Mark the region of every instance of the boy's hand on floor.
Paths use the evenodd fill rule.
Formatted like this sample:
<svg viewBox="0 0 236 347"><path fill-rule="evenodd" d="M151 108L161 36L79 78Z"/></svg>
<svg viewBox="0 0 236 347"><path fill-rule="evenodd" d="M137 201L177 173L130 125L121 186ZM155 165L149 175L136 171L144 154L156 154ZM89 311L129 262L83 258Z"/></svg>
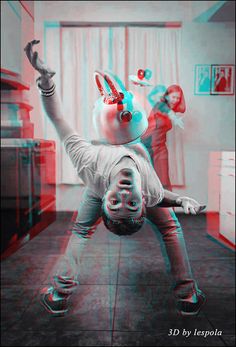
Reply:
<svg viewBox="0 0 236 347"><path fill-rule="evenodd" d="M200 204L195 200L191 198L187 197L178 197L176 201L184 210L185 214L194 214L194 215L198 214L207 207L205 206L207 205L202 205Z"/></svg>

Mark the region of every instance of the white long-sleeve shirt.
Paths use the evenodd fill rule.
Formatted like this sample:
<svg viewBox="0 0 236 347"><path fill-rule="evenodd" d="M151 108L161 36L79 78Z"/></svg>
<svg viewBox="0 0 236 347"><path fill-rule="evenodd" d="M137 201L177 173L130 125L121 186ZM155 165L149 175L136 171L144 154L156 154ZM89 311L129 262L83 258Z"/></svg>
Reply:
<svg viewBox="0 0 236 347"><path fill-rule="evenodd" d="M115 165L124 157L129 156L135 163L141 177L142 189L147 207L151 207L161 202L164 196L164 191L161 183L152 165L149 161L144 149L138 145L112 145L108 144L94 145L86 141L77 134L73 134L64 139L64 146L79 176L87 187L89 187L96 195L102 199L110 184L110 178L111 172Z"/></svg>

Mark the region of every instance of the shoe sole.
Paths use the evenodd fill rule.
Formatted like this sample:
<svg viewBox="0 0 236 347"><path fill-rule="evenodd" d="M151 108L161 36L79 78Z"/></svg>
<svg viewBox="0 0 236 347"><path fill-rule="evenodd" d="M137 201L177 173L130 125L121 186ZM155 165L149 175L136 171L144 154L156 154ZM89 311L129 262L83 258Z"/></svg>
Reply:
<svg viewBox="0 0 236 347"><path fill-rule="evenodd" d="M202 297L203 299L202 303L198 310L194 312L192 312L178 311L178 313L182 316L194 316L198 315L198 314L206 302L206 297Z"/></svg>
<svg viewBox="0 0 236 347"><path fill-rule="evenodd" d="M67 314L68 310L55 311L54 312L51 308L47 303L44 298L44 296L43 294L40 298L40 304L45 308L47 312L51 314L51 316L58 317L63 317Z"/></svg>

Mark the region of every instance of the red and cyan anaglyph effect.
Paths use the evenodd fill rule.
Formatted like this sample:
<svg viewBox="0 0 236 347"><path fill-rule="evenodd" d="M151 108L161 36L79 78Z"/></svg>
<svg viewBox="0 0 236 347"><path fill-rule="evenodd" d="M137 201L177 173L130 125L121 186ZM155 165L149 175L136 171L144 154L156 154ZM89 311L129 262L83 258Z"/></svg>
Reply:
<svg viewBox="0 0 236 347"><path fill-rule="evenodd" d="M6 70L1 71L2 90L1 107L1 137L1 211L2 215L1 228L1 249L2 257L6 256L18 247L38 233L55 220L56 203L55 156L55 142L47 140L39 139L34 139L34 126L30 118L30 112L34 107L30 105L27 94L28 90L28 85L23 82L18 75Z"/></svg>

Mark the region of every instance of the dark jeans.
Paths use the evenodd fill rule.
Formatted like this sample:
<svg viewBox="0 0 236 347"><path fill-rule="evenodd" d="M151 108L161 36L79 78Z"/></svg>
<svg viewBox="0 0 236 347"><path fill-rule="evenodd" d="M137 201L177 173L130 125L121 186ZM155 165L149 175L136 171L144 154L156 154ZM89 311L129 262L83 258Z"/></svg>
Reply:
<svg viewBox="0 0 236 347"><path fill-rule="evenodd" d="M56 267L54 277L54 286L59 293L72 294L78 283L78 278L79 274L81 253L90 241L91 237L96 230L96 226L100 220L102 200L97 197L87 188L84 192L81 203L79 207L77 219L72 229L72 235L70 239L66 250ZM156 227L154 231L162 237L166 250L170 266L170 270L173 278L174 293L177 299L180 298L190 300L197 290L197 285L192 276L191 270L186 249L183 233L179 222L172 208L151 207L147 209L147 219L151 221Z"/></svg>

